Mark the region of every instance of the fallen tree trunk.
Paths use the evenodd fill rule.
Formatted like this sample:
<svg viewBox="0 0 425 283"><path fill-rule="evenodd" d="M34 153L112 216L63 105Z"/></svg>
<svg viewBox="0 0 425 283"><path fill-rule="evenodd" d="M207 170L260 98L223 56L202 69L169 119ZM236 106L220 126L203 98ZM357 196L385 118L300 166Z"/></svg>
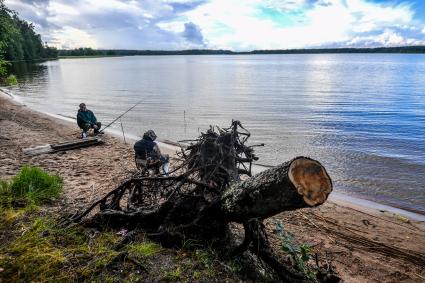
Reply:
<svg viewBox="0 0 425 283"><path fill-rule="evenodd" d="M236 222L245 222L252 218L259 218L264 219L284 211L288 211L311 206L316 206L325 202L332 189L332 185L331 180L325 169L319 162L309 158L303 157L297 157L292 160L282 164L277 167L264 171L244 181L231 184L224 192L221 199L221 209L225 219Z"/></svg>
<svg viewBox="0 0 425 283"><path fill-rule="evenodd" d="M217 229L224 226L230 222L244 223L253 218L264 219L285 211L289 211L301 208L317 206L325 202L332 189L332 182L325 169L318 161L305 157L299 157L273 168L269 169L245 180L233 183L224 191L221 197L209 202L202 197L195 195L169 199L153 210L147 209L138 209L130 211L123 211L118 204L107 204L107 198L101 206L101 212L95 222L106 223L112 227L115 223L119 225L126 224L133 227L140 226L156 230L168 222L169 225L181 224L201 226L208 226L208 230L218 231ZM122 190L135 184L143 182L144 178L130 180L120 186L115 194L110 194L112 200L125 195ZM216 227L211 223L211 216L214 220ZM164 181L171 178L163 178ZM143 190L139 194L144 194Z"/></svg>

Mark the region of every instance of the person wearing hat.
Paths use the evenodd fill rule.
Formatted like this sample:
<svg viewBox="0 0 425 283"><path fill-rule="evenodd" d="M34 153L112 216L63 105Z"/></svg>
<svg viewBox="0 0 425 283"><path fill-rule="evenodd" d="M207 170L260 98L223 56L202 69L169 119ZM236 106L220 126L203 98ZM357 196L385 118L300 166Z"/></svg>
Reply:
<svg viewBox="0 0 425 283"><path fill-rule="evenodd" d="M87 132L91 129L93 129L95 135L98 134L101 127L101 122L98 122L93 112L87 109L85 103L80 103L79 108L77 115L77 123L79 127L83 130L82 134L82 138L86 138L87 136Z"/></svg>
<svg viewBox="0 0 425 283"><path fill-rule="evenodd" d="M162 167L164 174L168 176L169 170L169 155L162 155L158 146L155 141L157 136L153 130L149 130L143 134L143 138L135 143L134 146L136 165L139 167L143 167L148 169L153 168L155 169L157 174L159 174L159 168Z"/></svg>

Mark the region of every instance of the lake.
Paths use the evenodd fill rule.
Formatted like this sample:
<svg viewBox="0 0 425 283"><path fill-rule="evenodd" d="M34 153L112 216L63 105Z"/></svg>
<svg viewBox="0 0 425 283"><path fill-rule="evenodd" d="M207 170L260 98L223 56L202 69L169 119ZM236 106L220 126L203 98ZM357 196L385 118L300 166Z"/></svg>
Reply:
<svg viewBox="0 0 425 283"><path fill-rule="evenodd" d="M309 156L320 161L327 169L334 183L335 191L425 214L425 54L301 54L296 55L224 55L184 56L143 56L79 59L64 59L36 64L15 64L13 68L20 85L8 89L29 106L42 111L75 117L80 102L84 102L105 125L140 100L143 102L121 120L125 132L140 136L148 129L154 129L159 138L175 141L195 138L210 125L229 126L233 118L239 120L252 133L251 144L265 143L264 147L255 148L262 164L275 165L299 155ZM120 129L119 122L113 126Z"/></svg>

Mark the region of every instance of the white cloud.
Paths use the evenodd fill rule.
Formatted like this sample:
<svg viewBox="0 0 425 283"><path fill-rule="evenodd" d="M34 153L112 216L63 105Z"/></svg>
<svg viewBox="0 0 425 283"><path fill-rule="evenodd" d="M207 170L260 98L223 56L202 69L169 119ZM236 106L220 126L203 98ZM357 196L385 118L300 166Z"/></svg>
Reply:
<svg viewBox="0 0 425 283"><path fill-rule="evenodd" d="M58 15L67 15L76 16L80 14L80 12L75 8L71 6L56 2L51 2L48 8L49 13L55 14Z"/></svg>
<svg viewBox="0 0 425 283"><path fill-rule="evenodd" d="M85 31L74 28L72 27L66 26L61 29L54 31L52 35L56 42L55 46L57 47L70 49L74 48L85 47L98 48L99 45L95 37L91 35Z"/></svg>
<svg viewBox="0 0 425 283"><path fill-rule="evenodd" d="M410 6L405 4L392 6L367 2L363 0L329 1L317 1L315 5L308 5L311 1L296 0L292 1L266 1L267 7L274 7L283 10L299 10L299 6L306 8L301 16L286 15L299 20L299 23L285 27L278 25L269 18L256 16L256 8L264 2L251 0L245 1L218 0L202 6L195 10L185 13L189 20L196 23L205 31L205 38L217 48L224 48L229 47L245 49L250 48L262 49L279 48L300 48L308 46L316 46L328 43L347 41L354 37L359 33L377 31L396 25L406 25L411 23L413 16ZM393 39L385 42L392 42L397 40ZM223 26L227 32L222 32Z"/></svg>
<svg viewBox="0 0 425 283"><path fill-rule="evenodd" d="M103 48L130 48L145 49L150 48L173 49L186 48L189 44L184 36L185 27L189 22L196 26L199 31L198 37L203 38L208 45L202 47L239 50L299 48L321 46L350 45L363 46L372 42L389 45L398 44L411 44L422 41L425 30L420 20L414 18L415 13L410 2L395 3L397 2L376 3L366 0L232 0L166 0L146 0L142 1L130 0L77 0L73 1L61 0L6 0L6 4L19 11L27 19L35 23L38 30L47 41L55 42L59 47L89 44Z"/></svg>
<svg viewBox="0 0 425 283"><path fill-rule="evenodd" d="M387 29L378 35L372 36L358 36L352 39L345 44L348 46L355 46L359 45L367 47L390 46L418 45L422 45L425 44L425 41L418 39L406 37L402 36L401 34L389 29Z"/></svg>
<svg viewBox="0 0 425 283"><path fill-rule="evenodd" d="M307 0L280 0L266 0L262 2L265 4L263 5L269 6L267 7L278 9L284 12L290 11L299 10L305 7L310 2Z"/></svg>
<svg viewBox="0 0 425 283"><path fill-rule="evenodd" d="M405 25L411 22L413 17L413 12L411 9L410 5L402 4L394 6L390 6L368 2L361 0L347 0L347 9L351 14L356 15L356 19L353 23L353 32L367 32L388 26L397 25Z"/></svg>

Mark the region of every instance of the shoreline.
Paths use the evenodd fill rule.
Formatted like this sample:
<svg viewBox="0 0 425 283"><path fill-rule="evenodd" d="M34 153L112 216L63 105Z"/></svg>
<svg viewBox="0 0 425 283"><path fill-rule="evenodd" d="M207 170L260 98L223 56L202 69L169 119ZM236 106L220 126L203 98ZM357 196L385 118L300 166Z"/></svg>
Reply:
<svg viewBox="0 0 425 283"><path fill-rule="evenodd" d="M333 198L319 206L280 213L263 221L273 250L281 251L282 243L276 234L276 222L284 223L285 230L293 234L297 243L304 243L311 247L312 254L318 254L319 260L331 265L346 282L417 282L425 277L423 266L425 262L425 223L402 215L396 212L380 211L374 208L367 208L352 202L347 202L347 197L343 195L341 200ZM70 215L83 210L115 188L136 171L134 160L134 152L129 136L127 144L123 143L121 132L113 133L108 131L101 137L105 144L56 153L30 156L24 154L23 149L39 145L79 139L81 133L73 119L66 120L34 110L12 99L13 96L0 93L0 170L0 179L8 179L16 175L23 165L37 166L51 173L58 174L63 178L64 186L62 196L54 203L41 209L48 213ZM168 145L160 149L172 151L175 146ZM339 194L334 192L331 196Z"/></svg>
<svg viewBox="0 0 425 283"><path fill-rule="evenodd" d="M374 213L387 212L402 216L417 221L425 223L425 215L405 208L396 207L361 198L360 197L350 196L341 192L333 191L329 197L329 201L344 206L352 206L360 210L373 211ZM0 94L8 98L16 103L26 107L32 111L57 119L71 126L75 126L75 121L73 118L59 114L55 114L41 111L28 107L19 97L0 87ZM179 148L176 142L158 139L157 141L161 150L165 153L173 155ZM118 139L124 143L123 135L121 131L109 128L104 132ZM270 167L256 164L253 164L252 171L255 175L256 174L268 169ZM128 144L132 144L137 141L141 137L126 133L125 138Z"/></svg>

